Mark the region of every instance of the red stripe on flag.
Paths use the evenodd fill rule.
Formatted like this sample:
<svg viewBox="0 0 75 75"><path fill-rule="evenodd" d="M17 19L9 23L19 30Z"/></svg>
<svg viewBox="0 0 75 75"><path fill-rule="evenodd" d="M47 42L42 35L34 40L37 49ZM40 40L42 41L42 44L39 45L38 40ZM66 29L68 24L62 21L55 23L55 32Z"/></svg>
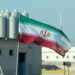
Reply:
<svg viewBox="0 0 75 75"><path fill-rule="evenodd" d="M27 34L18 33L18 40L19 42L28 43L34 43L38 45L50 48L57 52L59 54L63 56L65 56L65 53L68 51L64 49L59 45L57 43L50 40L46 40L41 38L42 37L36 36L35 36Z"/></svg>

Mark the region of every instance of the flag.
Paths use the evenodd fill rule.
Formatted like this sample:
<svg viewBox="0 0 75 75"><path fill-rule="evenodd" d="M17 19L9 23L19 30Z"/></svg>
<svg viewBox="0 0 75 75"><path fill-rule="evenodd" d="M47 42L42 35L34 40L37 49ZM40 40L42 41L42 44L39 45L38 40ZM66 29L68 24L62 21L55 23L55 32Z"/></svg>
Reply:
<svg viewBox="0 0 75 75"><path fill-rule="evenodd" d="M38 45L53 49L54 51L63 56L65 56L65 53L71 48L70 41L67 36L63 33L64 32L50 25L46 24L40 22L27 17L20 14L19 21L19 27L18 38L18 42L21 42L26 44L30 43L34 43Z"/></svg>

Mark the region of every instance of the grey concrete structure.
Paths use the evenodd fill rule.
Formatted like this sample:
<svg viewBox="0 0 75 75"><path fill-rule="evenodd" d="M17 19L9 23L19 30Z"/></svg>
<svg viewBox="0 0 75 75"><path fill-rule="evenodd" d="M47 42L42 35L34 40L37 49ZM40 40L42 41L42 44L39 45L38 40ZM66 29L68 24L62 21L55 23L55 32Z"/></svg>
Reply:
<svg viewBox="0 0 75 75"><path fill-rule="evenodd" d="M19 58L18 63L18 75L41 75L41 47L38 46L34 44L25 44L21 43L19 44L19 48L18 57L19 55L18 60ZM16 65L17 59L17 44L18 44L17 40L13 40L7 39L8 40L2 39L0 39L0 66L2 67L3 73L5 75L16 75L16 66L17 64Z"/></svg>

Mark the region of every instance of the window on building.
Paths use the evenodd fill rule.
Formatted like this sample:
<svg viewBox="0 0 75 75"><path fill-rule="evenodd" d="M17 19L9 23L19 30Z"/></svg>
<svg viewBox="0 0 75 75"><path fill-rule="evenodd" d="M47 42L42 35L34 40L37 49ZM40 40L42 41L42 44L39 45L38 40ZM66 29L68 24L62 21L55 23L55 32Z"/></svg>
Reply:
<svg viewBox="0 0 75 75"><path fill-rule="evenodd" d="M2 52L0 49L0 54L1 56Z"/></svg>
<svg viewBox="0 0 75 75"><path fill-rule="evenodd" d="M69 58L69 56L66 57Z"/></svg>
<svg viewBox="0 0 75 75"><path fill-rule="evenodd" d="M12 56L13 54L13 50L9 50L9 55Z"/></svg>
<svg viewBox="0 0 75 75"><path fill-rule="evenodd" d="M60 57L56 56L57 59Z"/></svg>

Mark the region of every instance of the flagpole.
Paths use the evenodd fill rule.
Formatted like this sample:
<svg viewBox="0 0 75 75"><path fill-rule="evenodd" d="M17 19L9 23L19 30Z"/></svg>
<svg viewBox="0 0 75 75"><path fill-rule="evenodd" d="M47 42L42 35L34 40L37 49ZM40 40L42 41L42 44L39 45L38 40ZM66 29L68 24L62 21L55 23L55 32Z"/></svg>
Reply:
<svg viewBox="0 0 75 75"><path fill-rule="evenodd" d="M16 75L18 75L18 66L19 54L19 49L20 43L18 41L17 46L17 52L16 63ZM20 29L20 24L18 27L18 32ZM20 16L19 15L19 17L20 17ZM19 19L18 20L19 22Z"/></svg>
<svg viewBox="0 0 75 75"><path fill-rule="evenodd" d="M18 75L18 62L19 58L18 60L19 56L19 41L17 44L17 53L16 64L16 75Z"/></svg>
<svg viewBox="0 0 75 75"><path fill-rule="evenodd" d="M17 46L17 53L16 64L16 75L18 75L18 67L19 55L19 47L20 43L18 41ZM23 14L25 16L29 14L26 14L25 10ZM20 31L20 24L18 27L18 31ZM19 17L20 19L20 14ZM18 21L19 21L19 20L18 19ZM21 39L21 36L20 37Z"/></svg>

